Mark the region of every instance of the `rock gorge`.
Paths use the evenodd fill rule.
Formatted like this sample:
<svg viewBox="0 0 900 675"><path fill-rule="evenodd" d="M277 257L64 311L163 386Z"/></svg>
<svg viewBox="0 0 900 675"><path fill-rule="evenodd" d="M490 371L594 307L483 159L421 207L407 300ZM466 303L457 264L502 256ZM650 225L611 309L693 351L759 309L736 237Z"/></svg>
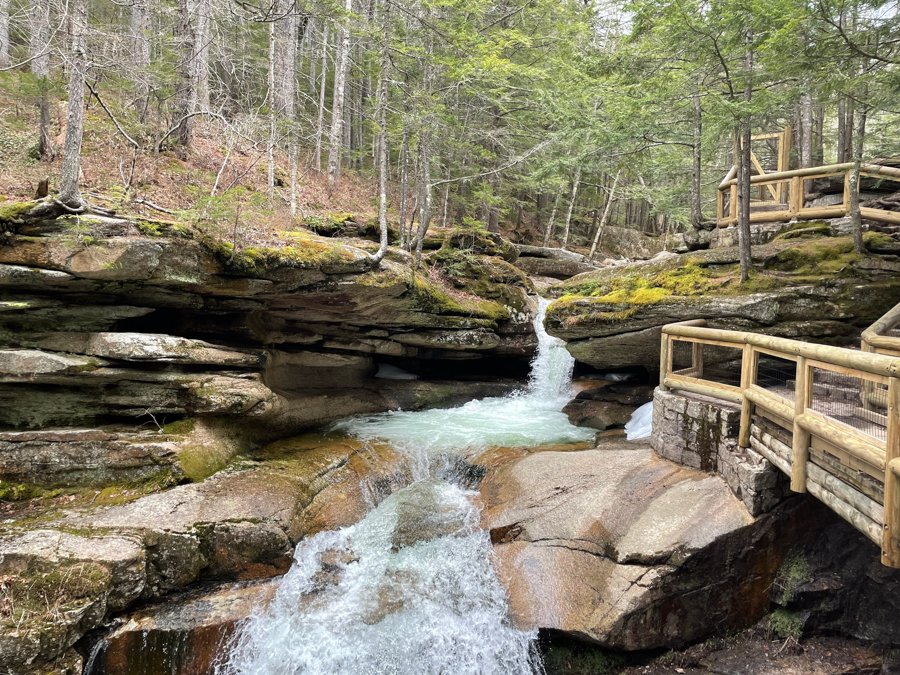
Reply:
<svg viewBox="0 0 900 675"><path fill-rule="evenodd" d="M779 604L798 606L808 626L892 645L900 643L891 609L900 606L900 577L871 564L873 546L812 500L790 495L780 474L761 458L737 450L733 409L658 393L651 442L626 442L617 430L653 393L662 324L686 319L832 343L846 343L900 298L900 266L892 243L871 233L865 259L852 253L845 236L820 228L789 229L753 252L762 270L747 289L734 288L735 248L712 249L596 268L578 254L510 243L485 233L469 241L450 230L432 240L424 268L416 272L411 256L393 247L378 269L370 265L371 241L289 232L290 246L235 249L176 223L97 217L65 217L44 221L6 215L0 257L0 491L9 504L0 533L0 584L21 607L1 616L0 656L11 673L78 672L93 655L90 673L146 673L162 667L145 645L178 646L181 672L210 672L218 645L240 620L270 603L300 541L359 522L374 506L413 482L411 459L385 443L366 443L344 433L312 431L351 415L452 406L521 389L537 342L531 323L539 289L556 296L545 324L577 360L579 395L564 409L573 424L602 431L593 442L494 448L450 461L446 470L477 495L514 622L520 629L571 637L616 653L679 648L726 629L746 628ZM777 593L798 551L807 566L788 599ZM397 548L441 534L420 524L397 533ZM323 562L322 589L334 584L349 560ZM53 612L40 608L53 597Z"/></svg>

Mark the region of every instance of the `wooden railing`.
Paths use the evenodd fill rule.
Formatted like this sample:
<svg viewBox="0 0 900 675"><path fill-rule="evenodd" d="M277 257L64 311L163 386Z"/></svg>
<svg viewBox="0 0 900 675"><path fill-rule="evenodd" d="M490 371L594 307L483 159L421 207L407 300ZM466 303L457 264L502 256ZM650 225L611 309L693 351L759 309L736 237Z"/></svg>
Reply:
<svg viewBox="0 0 900 675"><path fill-rule="evenodd" d="M756 450L791 477L791 489L796 492L810 492L882 547L882 564L900 569L900 357L815 344L752 333L706 328L703 319L663 327L660 388L684 391L731 402L741 406L739 446ZM755 418L782 432L756 438L750 433Z"/></svg>
<svg viewBox="0 0 900 675"><path fill-rule="evenodd" d="M862 349L868 352L900 357L900 304L898 304L862 333Z"/></svg>
<svg viewBox="0 0 900 675"><path fill-rule="evenodd" d="M839 164L761 174L751 177L751 207L750 222L772 222L796 220L808 220L843 217L850 214L850 195L849 178L854 163ZM842 202L838 204L825 206L806 206L805 199L810 192L805 183L811 180L843 176ZM737 183L730 173L728 178L719 185L717 200L717 227L726 227L737 223ZM875 178L892 181L900 181L900 169L877 165L863 164L861 170L860 178ZM862 206L860 211L863 218L900 225L900 212Z"/></svg>

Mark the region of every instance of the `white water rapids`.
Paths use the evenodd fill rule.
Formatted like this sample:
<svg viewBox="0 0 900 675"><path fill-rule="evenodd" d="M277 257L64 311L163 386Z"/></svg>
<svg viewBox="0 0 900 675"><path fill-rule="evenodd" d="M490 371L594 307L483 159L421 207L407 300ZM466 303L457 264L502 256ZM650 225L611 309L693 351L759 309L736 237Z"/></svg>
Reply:
<svg viewBox="0 0 900 675"><path fill-rule="evenodd" d="M535 645L536 633L519 631L509 623L507 596L491 564L490 535L479 527L479 510L471 501L475 493L439 478L449 455L471 456L475 451L498 446L530 446L588 440L595 432L571 426L560 410L568 399L573 361L561 342L545 334L542 321L548 302L542 300L534 326L540 341L527 390L514 396L473 401L455 409L392 413L348 419L334 427L359 438L386 441L413 460L415 483L383 500L359 524L339 530L320 533L299 543L294 562L267 611L247 620L237 632L224 663L217 669L220 675L518 675L544 672Z"/></svg>

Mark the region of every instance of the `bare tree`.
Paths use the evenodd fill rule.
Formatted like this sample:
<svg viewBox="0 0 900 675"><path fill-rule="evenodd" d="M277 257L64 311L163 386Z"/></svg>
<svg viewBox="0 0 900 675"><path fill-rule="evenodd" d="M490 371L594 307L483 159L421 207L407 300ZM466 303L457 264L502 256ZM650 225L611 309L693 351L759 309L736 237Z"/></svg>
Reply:
<svg viewBox="0 0 900 675"><path fill-rule="evenodd" d="M315 166L316 170L321 172L321 165L322 143L324 128L324 120L326 89L327 71L328 26L327 23L323 22L322 37L321 60L321 81L319 95L318 111L316 131L315 162Z"/></svg>
<svg viewBox="0 0 900 675"><path fill-rule="evenodd" d="M210 97L209 84L209 53L211 8L211 0L189 0L188 5L194 5L192 13L191 11L194 36L193 75L194 83L195 108L205 110L209 108Z"/></svg>
<svg viewBox="0 0 900 675"><path fill-rule="evenodd" d="M693 97L693 123L692 154L692 173L690 215L691 223L694 228L699 229L703 221L701 185L702 173L702 109L700 95L696 93Z"/></svg>
<svg viewBox="0 0 900 675"><path fill-rule="evenodd" d="M50 130L50 105L49 98L50 56L49 52L50 36L50 0L36 0L32 4L32 26L30 40L30 67L32 74L39 78L40 98L38 105L39 112L38 154L41 161L52 161L55 155Z"/></svg>
<svg viewBox="0 0 900 675"><path fill-rule="evenodd" d="M333 189L339 183L344 131L344 110L346 82L350 65L350 14L352 10L352 0L345 0L345 9L346 15L341 22L340 38L335 70L331 125L329 136L328 171L329 188Z"/></svg>
<svg viewBox="0 0 900 675"><path fill-rule="evenodd" d="M567 248L570 232L570 224L575 204L581 176L581 167L580 164L576 167L575 175L572 182L572 191L569 206L565 223L562 248Z"/></svg>
<svg viewBox="0 0 900 675"><path fill-rule="evenodd" d="M196 87L194 62L195 58L195 37L192 25L191 4L182 0L179 4L179 11L175 34L180 54L178 66L178 82L176 86L175 99L176 113L180 118L178 129L175 134L178 143L186 147L191 144L194 120L192 115L195 111L196 105Z"/></svg>
<svg viewBox="0 0 900 675"><path fill-rule="evenodd" d="M553 234L555 220L561 195L565 184L565 180L561 180L558 188L556 194L550 216L544 235L543 246L548 248Z"/></svg>
<svg viewBox="0 0 900 675"><path fill-rule="evenodd" d="M383 24L384 28L381 65L378 84L379 112L379 135L378 154L379 176L379 212L380 244L379 249L372 259L373 266L380 264L386 253L388 246L387 197L387 185L389 169L388 160L387 134L388 82L390 63L389 3L385 2L383 8Z"/></svg>
<svg viewBox="0 0 900 675"><path fill-rule="evenodd" d="M132 62L131 77L135 88L136 98L135 103L141 121L146 121L149 110L149 94L148 69L151 63L151 46L150 39L151 23L150 0L132 0L130 23L132 42Z"/></svg>
<svg viewBox="0 0 900 675"><path fill-rule="evenodd" d="M596 231L589 256L589 260L593 261L599 245L602 240L602 233L609 216L612 204L615 200L615 191L617 186L621 171L617 171L605 205L603 214Z"/></svg>
<svg viewBox="0 0 900 675"><path fill-rule="evenodd" d="M0 68L5 68L10 66L9 35L9 24L10 20L9 13L9 0L0 0Z"/></svg>
<svg viewBox="0 0 900 675"><path fill-rule="evenodd" d="M81 210L86 207L80 191L80 157L82 144L84 112L85 72L87 61L84 36L87 28L87 0L69 0L69 21L71 36L71 47L69 59L68 108L64 153L59 194L59 202L70 208Z"/></svg>

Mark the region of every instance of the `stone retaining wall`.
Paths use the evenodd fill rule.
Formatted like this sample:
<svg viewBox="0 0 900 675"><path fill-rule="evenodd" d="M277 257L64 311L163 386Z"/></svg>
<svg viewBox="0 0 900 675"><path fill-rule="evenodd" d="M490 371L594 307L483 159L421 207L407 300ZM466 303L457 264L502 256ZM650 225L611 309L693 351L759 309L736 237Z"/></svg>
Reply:
<svg viewBox="0 0 900 675"><path fill-rule="evenodd" d="M738 448L737 440L740 424L740 407L733 404L697 395L657 389L654 394L653 429L650 441L651 446L658 455L675 463L705 471L716 472L722 475L735 495L742 500L750 513L755 516L773 509L789 491L787 477L764 457L751 449Z"/></svg>

